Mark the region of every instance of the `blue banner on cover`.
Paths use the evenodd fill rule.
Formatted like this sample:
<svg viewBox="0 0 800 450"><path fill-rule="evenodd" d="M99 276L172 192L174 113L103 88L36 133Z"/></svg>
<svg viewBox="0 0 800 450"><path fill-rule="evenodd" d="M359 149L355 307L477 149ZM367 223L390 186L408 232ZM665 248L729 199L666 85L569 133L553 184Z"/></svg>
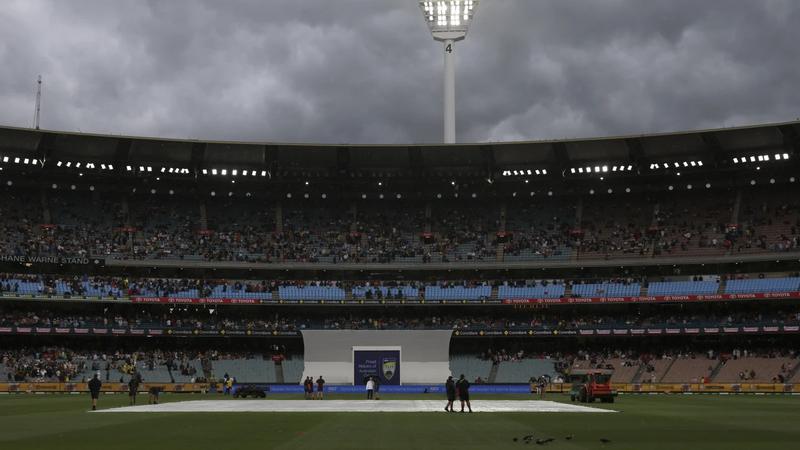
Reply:
<svg viewBox="0 0 800 450"><path fill-rule="evenodd" d="M383 388L383 386L400 385L400 350L354 350L354 380L356 385L365 385L368 377L377 377L380 384L382 392L391 392Z"/></svg>

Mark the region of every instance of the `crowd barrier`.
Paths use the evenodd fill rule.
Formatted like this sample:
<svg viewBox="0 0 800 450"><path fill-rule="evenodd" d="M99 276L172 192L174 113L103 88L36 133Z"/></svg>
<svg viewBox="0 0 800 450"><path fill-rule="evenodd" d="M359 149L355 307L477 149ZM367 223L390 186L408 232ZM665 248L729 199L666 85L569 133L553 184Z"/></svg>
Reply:
<svg viewBox="0 0 800 450"><path fill-rule="evenodd" d="M739 393L800 393L800 384L760 383L709 383L705 384L693 383L612 383L612 388L620 393ZM88 392L87 383L21 382L19 383L0 383L0 393L55 393ZM139 388L139 392L148 392L151 387L160 387L162 392L177 393L194 393L217 392L222 390L221 386L212 387L210 383L142 383ZM473 384L470 389L471 394L530 394L529 384ZM425 393L444 394L444 385L403 385L399 386L387 385L380 387L380 393L421 394ZM257 384L272 393L291 394L303 394L303 386L298 384ZM332 393L357 394L365 393L365 387L361 385L327 385L324 391ZM108 393L128 393L127 383L104 383L102 391ZM571 387L568 383L550 385L548 389L549 393L568 393ZM236 384L234 391L240 386Z"/></svg>

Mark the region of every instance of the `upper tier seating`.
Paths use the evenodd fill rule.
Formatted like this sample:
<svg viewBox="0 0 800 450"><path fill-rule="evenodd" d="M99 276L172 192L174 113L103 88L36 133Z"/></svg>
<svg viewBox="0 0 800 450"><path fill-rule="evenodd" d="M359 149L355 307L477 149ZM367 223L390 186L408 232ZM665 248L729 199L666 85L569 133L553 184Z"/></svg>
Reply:
<svg viewBox="0 0 800 450"><path fill-rule="evenodd" d="M661 295L707 295L716 294L719 288L719 283L716 281L672 281L668 282L653 282L649 283L648 291L648 295L658 296Z"/></svg>
<svg viewBox="0 0 800 450"><path fill-rule="evenodd" d="M538 284L534 286L513 287L505 285L499 286L498 291L498 298L503 299L547 298L559 298L563 296L565 292L565 286L562 284Z"/></svg>
<svg viewBox="0 0 800 450"><path fill-rule="evenodd" d="M794 277L789 277L785 278L772 278L754 279L728 280L725 293L734 294L764 292L793 292L800 291L800 278Z"/></svg>
<svg viewBox="0 0 800 450"><path fill-rule="evenodd" d="M641 291L641 286L637 283L623 284L625 283L591 283L587 284L574 284L572 288L573 295L584 297L632 297L639 296Z"/></svg>
<svg viewBox="0 0 800 450"><path fill-rule="evenodd" d="M464 287L465 286L451 286L447 287L439 286L425 286L425 298L429 300L479 300L483 298L489 298L492 290L490 286Z"/></svg>

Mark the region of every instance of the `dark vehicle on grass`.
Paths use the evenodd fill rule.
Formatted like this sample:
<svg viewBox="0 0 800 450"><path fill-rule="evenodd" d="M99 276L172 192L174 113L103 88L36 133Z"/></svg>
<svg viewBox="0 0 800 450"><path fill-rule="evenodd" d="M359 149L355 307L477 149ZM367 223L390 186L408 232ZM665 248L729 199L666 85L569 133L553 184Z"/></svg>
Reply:
<svg viewBox="0 0 800 450"><path fill-rule="evenodd" d="M592 403L595 399L599 399L604 403L613 403L617 393L611 388L610 381L613 370L607 369L577 369L570 372L569 379L571 383L570 396L572 401L579 401L585 403Z"/></svg>
<svg viewBox="0 0 800 450"><path fill-rule="evenodd" d="M268 386L248 384L244 384L235 387L233 395L234 398L246 398L249 396L255 398L266 398L266 392L270 390Z"/></svg>

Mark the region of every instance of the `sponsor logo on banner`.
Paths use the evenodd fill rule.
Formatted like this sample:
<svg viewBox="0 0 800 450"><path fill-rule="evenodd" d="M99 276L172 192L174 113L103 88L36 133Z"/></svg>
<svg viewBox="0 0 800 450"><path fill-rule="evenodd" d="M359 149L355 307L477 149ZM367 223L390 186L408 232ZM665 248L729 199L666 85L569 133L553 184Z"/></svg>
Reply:
<svg viewBox="0 0 800 450"><path fill-rule="evenodd" d="M681 329L677 328L667 328L665 331L666 334L679 334L681 333Z"/></svg>
<svg viewBox="0 0 800 450"><path fill-rule="evenodd" d="M777 292L775 293L726 294L696 295L673 295L659 296L625 297L593 297L571 298L539 298L517 299L506 299L502 300L502 304L581 304L604 303L622 303L677 302L706 302L736 300L771 299L781 299L800 298L800 292Z"/></svg>
<svg viewBox="0 0 800 450"><path fill-rule="evenodd" d="M721 330L719 328L715 327L705 327L707 328L703 328L703 332L706 333L717 333Z"/></svg>
<svg viewBox="0 0 800 450"><path fill-rule="evenodd" d="M579 334L582 335L592 335L594 334L594 330L587 330L581 329L580 331L579 329Z"/></svg>
<svg viewBox="0 0 800 450"><path fill-rule="evenodd" d="M779 327L775 326L764 326L763 329L764 332L777 332L779 331Z"/></svg>
<svg viewBox="0 0 800 450"><path fill-rule="evenodd" d="M32 332L32 328L28 327L17 327L17 333L26 334L30 333Z"/></svg>
<svg viewBox="0 0 800 450"><path fill-rule="evenodd" d="M127 334L127 329L115 329L113 327L111 331L113 335L122 335Z"/></svg>
<svg viewBox="0 0 800 450"><path fill-rule="evenodd" d="M108 334L108 332L109 330L105 328L93 328L92 331L93 334L98 334L103 335Z"/></svg>
<svg viewBox="0 0 800 450"><path fill-rule="evenodd" d="M69 334L71 330L70 328L61 328L57 327L56 329L55 327L55 333L60 334Z"/></svg>
<svg viewBox="0 0 800 450"><path fill-rule="evenodd" d="M148 334L153 335L161 335L163 334L163 330L159 329L149 329L148 332Z"/></svg>
<svg viewBox="0 0 800 450"><path fill-rule="evenodd" d="M645 330L643 329L631 329L630 332L633 335L641 335L645 333Z"/></svg>
<svg viewBox="0 0 800 450"><path fill-rule="evenodd" d="M10 333L12 332L12 328L10 327L0 327L0 333Z"/></svg>
<svg viewBox="0 0 800 450"><path fill-rule="evenodd" d="M743 327L742 329L743 331L748 333L757 332L759 331L759 327Z"/></svg>
<svg viewBox="0 0 800 450"><path fill-rule="evenodd" d="M784 325L783 327L784 331L789 332L795 332L800 331L800 326L786 326Z"/></svg>
<svg viewBox="0 0 800 450"><path fill-rule="evenodd" d="M130 329L130 333L133 335L144 335L145 331L142 329Z"/></svg>
<svg viewBox="0 0 800 450"><path fill-rule="evenodd" d="M89 333L89 329L87 328L74 328L73 331L76 334L87 334Z"/></svg>
<svg viewBox="0 0 800 450"><path fill-rule="evenodd" d="M726 333L737 333L740 331L739 327L723 327L723 331Z"/></svg>
<svg viewBox="0 0 800 450"><path fill-rule="evenodd" d="M658 335L662 334L663 330L661 329L656 329L650 328L652 329L647 329L647 334L654 335Z"/></svg>
<svg viewBox="0 0 800 450"><path fill-rule="evenodd" d="M598 335L609 335L611 334L611 330L605 329L598 329L594 332Z"/></svg>
<svg viewBox="0 0 800 450"><path fill-rule="evenodd" d="M383 358L382 365L382 371L386 380L392 380L396 372L397 362L396 358Z"/></svg>
<svg viewBox="0 0 800 450"><path fill-rule="evenodd" d="M52 328L48 327L36 327L35 329L36 333L50 333L52 330Z"/></svg>
<svg viewBox="0 0 800 450"><path fill-rule="evenodd" d="M629 330L625 329L614 329L613 332L614 335L627 335Z"/></svg>
<svg viewBox="0 0 800 450"><path fill-rule="evenodd" d="M259 299L222 298L194 298L172 297L141 297L137 296L130 299L132 303L158 303L181 304L259 304L263 301Z"/></svg>
<svg viewBox="0 0 800 450"><path fill-rule="evenodd" d="M685 328L684 331L687 334L698 334L700 331L700 329L698 328Z"/></svg>

